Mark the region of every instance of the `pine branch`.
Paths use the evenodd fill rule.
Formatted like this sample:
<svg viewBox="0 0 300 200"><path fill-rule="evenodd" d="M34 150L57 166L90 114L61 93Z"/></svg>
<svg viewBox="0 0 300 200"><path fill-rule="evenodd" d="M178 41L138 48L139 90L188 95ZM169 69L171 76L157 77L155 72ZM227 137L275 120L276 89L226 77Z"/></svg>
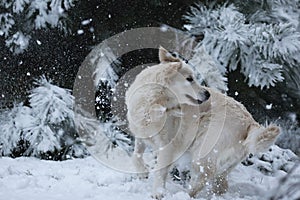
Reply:
<svg viewBox="0 0 300 200"><path fill-rule="evenodd" d="M201 43L206 49L209 55L213 58L222 74L232 70L237 70L239 65L241 72L245 74L249 86L257 86L262 88L274 86L277 82L284 81L283 74L288 71L295 70L299 65L300 55L300 34L297 30L295 24L291 23L284 23L279 20L268 24L262 20L256 21L249 20L248 16L253 16L258 12L246 13L241 12L251 1L245 1L236 7L232 4L215 7L200 6L192 7L190 12L184 17L190 22L185 26L191 34L198 35L203 33L204 37ZM271 7L269 1L255 1L256 9L260 10L271 10L280 6L286 6L290 8L292 4L288 1L276 1ZM300 76L298 76L293 79L298 80ZM194 50L196 51L199 46Z"/></svg>
<svg viewBox="0 0 300 200"><path fill-rule="evenodd" d="M0 3L0 9L5 11L0 14L0 36L4 37L7 46L13 54L18 54L24 52L28 47L29 42L31 39L31 35L33 30L41 29L50 27L55 28L56 27L66 33L69 31L66 23L65 22L66 16L66 12L73 7L76 0L43 0L45 1L37 0L16 0L12 1L2 0Z"/></svg>

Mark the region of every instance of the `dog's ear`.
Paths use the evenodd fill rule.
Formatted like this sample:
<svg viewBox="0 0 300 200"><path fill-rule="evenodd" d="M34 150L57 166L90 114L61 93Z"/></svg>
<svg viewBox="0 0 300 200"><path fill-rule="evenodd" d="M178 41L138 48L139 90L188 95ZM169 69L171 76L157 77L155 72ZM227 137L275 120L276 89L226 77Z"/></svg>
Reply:
<svg viewBox="0 0 300 200"><path fill-rule="evenodd" d="M174 62L180 62L180 59L178 58L176 58L164 48L160 46L159 49L159 59L161 63Z"/></svg>

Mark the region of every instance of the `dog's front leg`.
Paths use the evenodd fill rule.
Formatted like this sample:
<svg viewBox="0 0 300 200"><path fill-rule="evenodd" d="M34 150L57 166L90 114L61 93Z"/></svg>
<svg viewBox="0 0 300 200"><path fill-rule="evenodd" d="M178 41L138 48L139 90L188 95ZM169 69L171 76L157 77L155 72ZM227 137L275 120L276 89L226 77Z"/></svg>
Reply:
<svg viewBox="0 0 300 200"><path fill-rule="evenodd" d="M154 183L153 188L152 197L159 200L163 198L165 191L165 183L167 176L169 167L165 167L165 168L158 170L155 172Z"/></svg>
<svg viewBox="0 0 300 200"><path fill-rule="evenodd" d="M154 174L154 181L152 197L156 199L162 199L164 195L165 191L166 181L170 166L172 163L173 159L172 155L173 151L173 147L170 147L173 145L171 145L166 148L160 149L158 153L157 158L156 170Z"/></svg>
<svg viewBox="0 0 300 200"><path fill-rule="evenodd" d="M139 178L144 179L144 178L148 178L148 171L145 165L145 163L143 157L144 152L146 147L144 142L137 138L135 140L135 146L133 154L133 162L136 168L136 173L137 173Z"/></svg>

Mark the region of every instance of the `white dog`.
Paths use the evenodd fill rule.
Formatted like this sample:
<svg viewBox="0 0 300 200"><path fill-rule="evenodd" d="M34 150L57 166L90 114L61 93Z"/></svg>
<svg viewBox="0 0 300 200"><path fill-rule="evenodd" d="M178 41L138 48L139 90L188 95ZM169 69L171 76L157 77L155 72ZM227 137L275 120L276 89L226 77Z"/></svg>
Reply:
<svg viewBox="0 0 300 200"><path fill-rule="evenodd" d="M220 194L226 192L228 186L226 177L232 168L250 153L264 150L272 144L280 132L279 128L273 125L266 128L258 124L252 117L243 105L233 99L214 90L201 86L194 81L193 72L188 65L178 58L173 57L169 52L161 47L159 51L160 64L153 66L142 71L136 78L126 93L127 116L130 130L135 137L135 149L133 157L137 172L147 176L148 170L143 157L146 145L150 147L157 156L155 170L153 190L153 197L159 199L163 196L167 176L170 166L184 154L188 154L191 159L190 165L191 173L191 185L189 194L194 197L205 185L208 181L213 180L213 192Z"/></svg>

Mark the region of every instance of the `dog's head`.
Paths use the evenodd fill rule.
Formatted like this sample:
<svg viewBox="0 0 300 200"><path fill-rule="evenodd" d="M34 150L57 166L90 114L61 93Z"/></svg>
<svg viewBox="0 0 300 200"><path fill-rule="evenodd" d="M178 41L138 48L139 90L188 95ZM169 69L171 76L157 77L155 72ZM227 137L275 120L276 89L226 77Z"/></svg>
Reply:
<svg viewBox="0 0 300 200"><path fill-rule="evenodd" d="M163 74L170 90L175 94L179 103L191 105L198 105L205 101L209 99L210 93L195 80L194 74L190 67L184 61L179 58L175 57L165 49L162 47L160 47L159 52L159 58L161 63L161 67L164 67Z"/></svg>

